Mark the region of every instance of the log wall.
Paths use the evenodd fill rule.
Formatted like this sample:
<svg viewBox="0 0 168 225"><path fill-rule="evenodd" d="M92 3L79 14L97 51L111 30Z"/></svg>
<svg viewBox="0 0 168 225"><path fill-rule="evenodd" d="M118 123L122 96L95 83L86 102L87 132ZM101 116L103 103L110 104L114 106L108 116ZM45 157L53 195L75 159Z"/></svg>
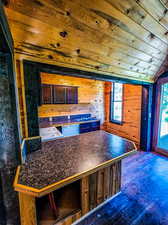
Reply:
<svg viewBox="0 0 168 225"><path fill-rule="evenodd" d="M123 124L121 124L121 125L110 122L110 103L111 83L106 81L105 86L105 120L103 128L107 131L112 133L129 139L133 141L139 146L140 142L140 136L141 116L141 106L142 86L137 85L125 84L124 85L123 106Z"/></svg>

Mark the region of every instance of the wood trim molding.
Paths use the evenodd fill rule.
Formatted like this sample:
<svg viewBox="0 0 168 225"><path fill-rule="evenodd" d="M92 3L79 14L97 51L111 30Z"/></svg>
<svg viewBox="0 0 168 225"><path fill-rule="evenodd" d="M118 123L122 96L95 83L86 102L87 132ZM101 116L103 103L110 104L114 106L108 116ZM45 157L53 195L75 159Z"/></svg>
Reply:
<svg viewBox="0 0 168 225"><path fill-rule="evenodd" d="M85 71L77 69L60 66L44 63L36 62L27 60L23 60L23 63L34 65L38 70L40 72L44 72L54 74L66 75L71 76L81 77L85 78L101 80L106 81L119 82L126 83L130 83L140 85L149 85L153 83L153 81L141 81L139 80L126 78L114 76L110 74L109 75L103 74L87 71Z"/></svg>

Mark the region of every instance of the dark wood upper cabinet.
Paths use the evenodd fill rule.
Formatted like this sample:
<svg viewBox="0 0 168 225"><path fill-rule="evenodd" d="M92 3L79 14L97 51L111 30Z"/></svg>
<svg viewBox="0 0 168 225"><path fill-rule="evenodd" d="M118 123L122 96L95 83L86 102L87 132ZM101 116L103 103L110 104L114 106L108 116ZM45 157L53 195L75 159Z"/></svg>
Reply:
<svg viewBox="0 0 168 225"><path fill-rule="evenodd" d="M78 88L76 87L66 87L66 100L67 104L77 104L78 102Z"/></svg>
<svg viewBox="0 0 168 225"><path fill-rule="evenodd" d="M53 85L53 104L65 104L65 99L66 101L65 97L66 99L66 89L65 87Z"/></svg>
<svg viewBox="0 0 168 225"><path fill-rule="evenodd" d="M51 85L46 84L42 84L42 104L53 104L52 91L52 89Z"/></svg>
<svg viewBox="0 0 168 225"><path fill-rule="evenodd" d="M42 87L42 104L77 104L78 102L78 87L65 86L57 85L53 85L43 84Z"/></svg>

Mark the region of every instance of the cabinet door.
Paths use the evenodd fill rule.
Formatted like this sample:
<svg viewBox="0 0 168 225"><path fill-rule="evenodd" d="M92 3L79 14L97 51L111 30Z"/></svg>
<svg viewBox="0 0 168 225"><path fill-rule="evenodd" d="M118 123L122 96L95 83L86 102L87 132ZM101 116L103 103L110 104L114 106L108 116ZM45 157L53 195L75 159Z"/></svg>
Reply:
<svg viewBox="0 0 168 225"><path fill-rule="evenodd" d="M100 129L100 121L95 121L97 122L92 122L80 124L80 133L91 132L91 131L95 131Z"/></svg>
<svg viewBox="0 0 168 225"><path fill-rule="evenodd" d="M66 90L66 103L69 104L77 104L78 102L78 88L76 87L67 87Z"/></svg>
<svg viewBox="0 0 168 225"><path fill-rule="evenodd" d="M52 104L53 103L52 98L52 90L51 85L43 84L42 85L42 104Z"/></svg>
<svg viewBox="0 0 168 225"><path fill-rule="evenodd" d="M66 136L64 137L69 136L74 136L79 134L79 124L74 124L72 125L68 125L62 126L62 132L63 136Z"/></svg>
<svg viewBox="0 0 168 225"><path fill-rule="evenodd" d="M84 124L80 124L80 133L84 133L92 131L91 130L91 123L82 123Z"/></svg>
<svg viewBox="0 0 168 225"><path fill-rule="evenodd" d="M100 130L100 121L95 121L97 122L92 122L91 125L91 130L93 131Z"/></svg>
<svg viewBox="0 0 168 225"><path fill-rule="evenodd" d="M58 86L54 85L56 86L53 85L53 104L66 104L66 88L63 86Z"/></svg>

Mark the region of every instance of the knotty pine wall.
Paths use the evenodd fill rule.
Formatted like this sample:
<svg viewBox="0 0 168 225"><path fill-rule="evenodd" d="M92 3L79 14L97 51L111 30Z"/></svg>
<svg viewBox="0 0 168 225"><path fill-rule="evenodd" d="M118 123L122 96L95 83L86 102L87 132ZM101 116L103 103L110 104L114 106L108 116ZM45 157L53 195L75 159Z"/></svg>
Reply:
<svg viewBox="0 0 168 225"><path fill-rule="evenodd" d="M41 82L45 84L67 85L68 86L78 86L78 103L80 104L67 104L43 105L38 108L39 117L57 116L66 115L72 115L77 114L90 113L100 119L101 119L101 122L104 122L104 86L105 82L101 81L75 77L53 74L41 73Z"/></svg>
<svg viewBox="0 0 168 225"><path fill-rule="evenodd" d="M139 146L140 142L140 134L141 114L141 104L142 86L138 85L126 84L124 84L123 107L123 124L121 125L116 124L109 121L110 115L110 101L111 83L106 81L105 86L105 121L103 125L103 129L114 134L127 138L133 141Z"/></svg>

